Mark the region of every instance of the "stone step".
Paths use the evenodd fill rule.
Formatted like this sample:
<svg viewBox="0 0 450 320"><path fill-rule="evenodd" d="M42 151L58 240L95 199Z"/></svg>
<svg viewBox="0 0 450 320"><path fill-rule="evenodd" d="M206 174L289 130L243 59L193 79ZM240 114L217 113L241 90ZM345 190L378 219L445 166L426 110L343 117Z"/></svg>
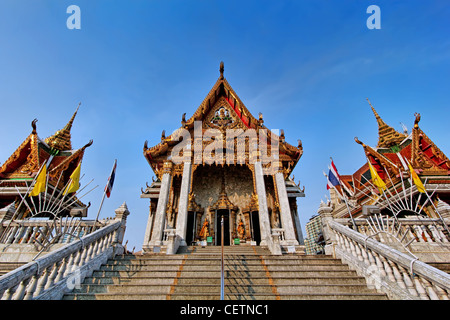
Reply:
<svg viewBox="0 0 450 320"><path fill-rule="evenodd" d="M440 270L450 274L450 263L444 262L430 262L428 264Z"/></svg>
<svg viewBox="0 0 450 320"><path fill-rule="evenodd" d="M291 254L279 256L270 255L268 251L250 247L227 247L225 256L225 299L238 300L257 299L261 300L270 299L322 300L357 299L371 300L376 299L387 299L385 295L368 288L364 278L360 277L339 260L326 255L314 256ZM65 296L64 299L136 299L151 299L216 300L220 298L220 275L221 257L220 247L208 247L206 248L196 248L185 254L170 255L152 254L119 256L103 265L90 277L86 278L81 288Z"/></svg>
<svg viewBox="0 0 450 320"><path fill-rule="evenodd" d="M216 293L220 293L221 286L219 282L218 284L199 284L195 285L191 284L178 284L172 289L171 285L157 284L111 284L107 285L97 284L84 285L79 289L75 289L73 293L116 293L123 294L127 293L134 294L143 294L147 293L152 294L169 294L171 291L176 294L185 293L191 294L192 293L214 294ZM243 285L225 284L224 289L224 293L239 293L243 294L258 293L272 293L273 289L271 285L265 284L256 285L256 284Z"/></svg>
<svg viewBox="0 0 450 320"><path fill-rule="evenodd" d="M184 261L186 263L199 265L204 264L217 265L221 266L221 258L207 257L190 257L186 259L170 259L166 260L162 259L149 259L127 260L109 260L105 265L179 265ZM327 259L289 259L285 260L281 259L268 258L263 260L265 265L285 265L326 264L341 265L342 263L340 260L331 258ZM229 258L228 257L223 260L226 265L234 265L238 264L249 265L256 265L261 264L261 259L257 257Z"/></svg>
<svg viewBox="0 0 450 320"><path fill-rule="evenodd" d="M89 285L82 285L80 289L74 289L73 293L107 293L130 294L136 294L134 293L143 294L169 294L171 289L171 284L164 285L164 284L149 285L137 284L139 285L127 284L117 284L107 285L91 284Z"/></svg>
<svg viewBox="0 0 450 320"><path fill-rule="evenodd" d="M346 284L337 284L339 285L331 284L318 284L314 285L310 284L302 285L278 285L276 286L278 294L282 295L287 294L313 294L322 293L331 294L352 293L356 293L360 294L365 293L376 293L376 290L368 289L367 284L354 284L350 285Z"/></svg>
<svg viewBox="0 0 450 320"><path fill-rule="evenodd" d="M313 277L321 277L325 276L334 277L347 277L356 276L356 272L351 270L337 270L331 271L325 270L317 271L313 270L301 271L288 271L274 271L270 272L270 276L274 279L284 278L289 279ZM123 278L142 277L176 277L178 272L179 271L168 271L163 269L158 271L126 271L98 270L93 272L93 277L119 277ZM200 274L196 271L182 271L179 276L181 278L203 278L220 277L220 269L215 271L204 271ZM225 277L229 278L232 277L243 277L247 278L260 277L267 277L266 271L247 271L246 273L228 270L225 273Z"/></svg>
<svg viewBox="0 0 450 320"><path fill-rule="evenodd" d="M370 294L358 294L354 293L340 294L297 294L278 296L271 294L254 294L250 295L246 294L236 294L228 293L223 296L227 300L273 300L277 299L284 300L385 300L387 299L385 295L376 293ZM205 295L201 293L191 294L173 294L169 295L163 294L115 294L106 293L102 294L84 293L74 294L66 294L63 299L66 300L165 300L169 298L172 300L220 300L220 294L213 294Z"/></svg>
<svg viewBox="0 0 450 320"><path fill-rule="evenodd" d="M316 271L332 271L347 270L348 266L342 265L314 264L305 265L300 264L296 265L268 265L267 268L270 272L283 271L299 272L304 271L308 271L312 269ZM131 272L144 271L178 271L181 267L178 265L145 265L128 266L126 265L103 265L100 267L100 271L127 271ZM190 271L199 273L220 270L220 265L198 264L185 264L182 269L183 271ZM240 272L258 271L265 270L261 264L252 264L246 265L236 264L234 265L225 265L224 270L229 271Z"/></svg>
<svg viewBox="0 0 450 320"><path fill-rule="evenodd" d="M292 286L313 285L362 285L366 286L366 281L364 278L355 276L354 277L350 276L338 276L334 277L328 276L323 277L302 277L289 278L285 277L281 278L276 278L272 277L273 283L278 286L288 285Z"/></svg>
<svg viewBox="0 0 450 320"><path fill-rule="evenodd" d="M336 264L337 265L321 264L312 264L306 265L301 264L297 265L279 265L275 266L271 265L268 265L267 268L270 272L275 271L295 271L297 272L313 270L316 271L333 271L348 270L348 266Z"/></svg>
<svg viewBox="0 0 450 320"><path fill-rule="evenodd" d="M27 264L24 262L0 262L0 276L1 276L8 273L9 272L14 270L19 267L24 266L22 265Z"/></svg>
<svg viewBox="0 0 450 320"><path fill-rule="evenodd" d="M185 258L189 259L200 258L221 259L221 253L216 254L212 253L200 253L198 254L181 254L169 255L161 254L127 255L118 256L112 259L116 261L147 260L181 260ZM287 255L253 254L224 254L224 258L236 258L257 259L261 257L264 259L283 260L327 260L332 259L337 260L328 255L303 255L291 254Z"/></svg>
<svg viewBox="0 0 450 320"><path fill-rule="evenodd" d="M88 285L95 284L99 285L120 284L152 284L173 285L175 276L168 276L164 277L160 276L154 277L150 276L146 277L111 277L107 276L105 277L86 277L84 280L83 285Z"/></svg>
<svg viewBox="0 0 450 320"><path fill-rule="evenodd" d="M100 284L104 285L113 284L157 284L172 285L174 282L174 277L152 277L132 277L128 278L120 277L86 277L83 283L84 285L93 284ZM181 285L195 285L201 283L220 285L220 274L215 277L183 277L181 276L177 278L177 283ZM266 277L254 277L250 278L225 278L225 284L234 285L264 284L268 285L269 281Z"/></svg>
<svg viewBox="0 0 450 320"><path fill-rule="evenodd" d="M280 300L387 300L386 295L381 293L337 293L333 294L325 293L318 293L308 294L288 294L280 296Z"/></svg>
<svg viewBox="0 0 450 320"><path fill-rule="evenodd" d="M245 285L241 285L225 284L224 288L224 292L227 293L254 294L252 293L269 293L269 294L273 292L272 286L265 284L256 285L256 284ZM174 291L175 294L188 293L188 294L197 293L202 293L215 294L220 293L220 288L221 288L220 284L209 284L189 285L176 285Z"/></svg>
<svg viewBox="0 0 450 320"><path fill-rule="evenodd" d="M101 293L103 294L97 293L70 293L63 296L63 300L167 300L167 294L128 294L106 293Z"/></svg>

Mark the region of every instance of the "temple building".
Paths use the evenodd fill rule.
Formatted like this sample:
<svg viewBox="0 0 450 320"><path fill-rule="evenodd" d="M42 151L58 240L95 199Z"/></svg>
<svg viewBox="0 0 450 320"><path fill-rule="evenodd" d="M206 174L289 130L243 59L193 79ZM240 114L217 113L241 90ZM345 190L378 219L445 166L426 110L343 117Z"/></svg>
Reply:
<svg viewBox="0 0 450 320"><path fill-rule="evenodd" d="M71 141L71 129L79 108L75 112L66 125L54 134L44 139L39 138L37 131L37 118L31 122L32 131L14 152L0 167L0 221L7 219L24 219L32 216L51 217L51 212L38 205L46 199L46 203L53 201L67 185L73 172L83 160L85 149L92 144L92 140L79 149L73 149ZM45 193L37 197L28 197L37 175L43 169L44 163L48 181ZM74 201L57 215L61 217L70 215L87 217L87 206L74 197ZM19 212L15 212L23 197L26 197L23 205L18 208Z"/></svg>
<svg viewBox="0 0 450 320"><path fill-rule="evenodd" d="M366 236L375 237L392 247L409 254L427 263L446 263L450 265L450 234L449 230L450 218L450 160L418 125L422 117L416 112L412 130L408 131L405 126L403 132L399 132L384 122L378 113L369 102L378 125L378 142L376 148L367 145L355 137L355 141L362 146L367 162L352 174L340 174L341 184L330 190L330 200L326 204L322 201L318 211L321 216L348 222L348 226ZM323 222L325 230L327 224Z"/></svg>
<svg viewBox="0 0 450 320"><path fill-rule="evenodd" d="M354 218L364 214L362 206L367 205L379 205L382 211L398 217L416 213L422 213L431 218L440 218L439 213L447 218L449 212L450 194L450 160L420 128L419 124L421 115L416 112L412 131L399 132L385 123L371 104L372 110L378 125L378 143L375 148L365 144L355 137L355 141L362 146L365 155L368 161L351 175L340 175L344 186L338 190L345 193L349 197L352 208L351 212ZM372 183L372 176L370 171L369 162L375 170L377 174L388 188L395 186L393 190L386 190L384 197ZM431 197L432 202L425 194L420 192L417 187L411 179L410 165ZM336 217L350 217L349 211L343 205L339 205L340 210L334 212ZM334 202L344 204L334 190L331 190ZM404 201L404 205L389 206L392 202Z"/></svg>
<svg viewBox="0 0 450 320"><path fill-rule="evenodd" d="M186 113L182 115L181 126L167 137L163 130L160 141L151 148L145 141L143 154L157 178L142 191L141 198L150 198L150 209L143 246L143 252L157 252L176 253L179 247L194 245L221 245L221 220L223 216L224 232L223 237L224 245L250 245L267 246L273 253L280 254L284 251L303 250L303 238L297 210L296 197L304 197L304 191L289 177L303 153L300 139L296 147L286 142L283 130L270 130L265 126L262 114L257 118L252 115L224 77L224 68L221 62L220 76L206 97L190 118L186 120Z"/></svg>

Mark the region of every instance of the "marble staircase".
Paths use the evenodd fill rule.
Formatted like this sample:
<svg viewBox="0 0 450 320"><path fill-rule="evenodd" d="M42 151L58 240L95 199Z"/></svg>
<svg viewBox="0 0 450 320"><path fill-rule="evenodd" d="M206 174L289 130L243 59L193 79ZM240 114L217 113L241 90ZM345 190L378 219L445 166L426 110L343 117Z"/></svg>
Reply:
<svg viewBox="0 0 450 320"><path fill-rule="evenodd" d="M387 299L387 296L367 287L365 279L359 276L339 260L325 255L316 256L299 254L285 254L281 256L271 255L269 251L260 247L240 246L229 246L224 249L225 271L225 286L224 295L226 300L280 300L289 299L302 300L351 299L376 300ZM220 299L221 247L189 247L174 255L153 254L143 255L128 255L118 256L103 265L82 283L81 287L63 297L68 300L83 299L124 300L128 299L137 300L145 299L158 300L216 300Z"/></svg>

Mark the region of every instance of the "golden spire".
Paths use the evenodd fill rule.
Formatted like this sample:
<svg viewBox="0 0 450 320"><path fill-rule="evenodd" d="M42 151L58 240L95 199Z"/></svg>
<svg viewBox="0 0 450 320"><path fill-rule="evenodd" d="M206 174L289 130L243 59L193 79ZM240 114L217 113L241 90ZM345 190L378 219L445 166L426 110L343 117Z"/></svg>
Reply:
<svg viewBox="0 0 450 320"><path fill-rule="evenodd" d="M57 131L54 135L49 137L45 139L45 141L49 146L50 147L61 151L64 150L70 150L72 149L71 142L71 135L70 131L79 108L81 104L82 103L79 103L76 110L69 121L64 127L63 129Z"/></svg>
<svg viewBox="0 0 450 320"><path fill-rule="evenodd" d="M368 98L366 98L374 114L378 124L379 138L377 147L382 148L390 148L391 146L400 144L406 137L406 135L400 133L396 131L396 130L389 126L383 121L370 102Z"/></svg>

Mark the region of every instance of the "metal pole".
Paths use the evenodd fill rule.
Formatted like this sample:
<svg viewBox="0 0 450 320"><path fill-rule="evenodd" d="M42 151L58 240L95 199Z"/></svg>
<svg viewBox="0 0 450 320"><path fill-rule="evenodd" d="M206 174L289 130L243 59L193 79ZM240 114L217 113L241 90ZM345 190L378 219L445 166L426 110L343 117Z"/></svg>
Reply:
<svg viewBox="0 0 450 320"><path fill-rule="evenodd" d="M106 187L105 187L101 202L100 207L99 207L95 222L94 223L94 229L96 225L97 224L100 212L106 195L107 187L109 184L112 174L114 171L116 164L117 160L115 160L114 164L109 177L108 180Z"/></svg>
<svg viewBox="0 0 450 320"><path fill-rule="evenodd" d="M425 193L429 199L435 211L438 215L441 221L442 222L445 229L450 236L450 230L449 230L447 225L445 221L442 217L435 205L430 197L426 191Z"/></svg>
<svg viewBox="0 0 450 320"><path fill-rule="evenodd" d="M356 231L358 231L357 227L351 212L350 208L349 208L346 196L344 194L344 201L346 205L348 212L352 222L353 228Z"/></svg>
<svg viewBox="0 0 450 320"><path fill-rule="evenodd" d="M221 300L224 300L224 218L222 214L221 219Z"/></svg>
<svg viewBox="0 0 450 320"><path fill-rule="evenodd" d="M106 188L105 191L104 191L100 206L97 214L96 219L94 223L94 227L96 226L99 216L101 210L106 194Z"/></svg>

